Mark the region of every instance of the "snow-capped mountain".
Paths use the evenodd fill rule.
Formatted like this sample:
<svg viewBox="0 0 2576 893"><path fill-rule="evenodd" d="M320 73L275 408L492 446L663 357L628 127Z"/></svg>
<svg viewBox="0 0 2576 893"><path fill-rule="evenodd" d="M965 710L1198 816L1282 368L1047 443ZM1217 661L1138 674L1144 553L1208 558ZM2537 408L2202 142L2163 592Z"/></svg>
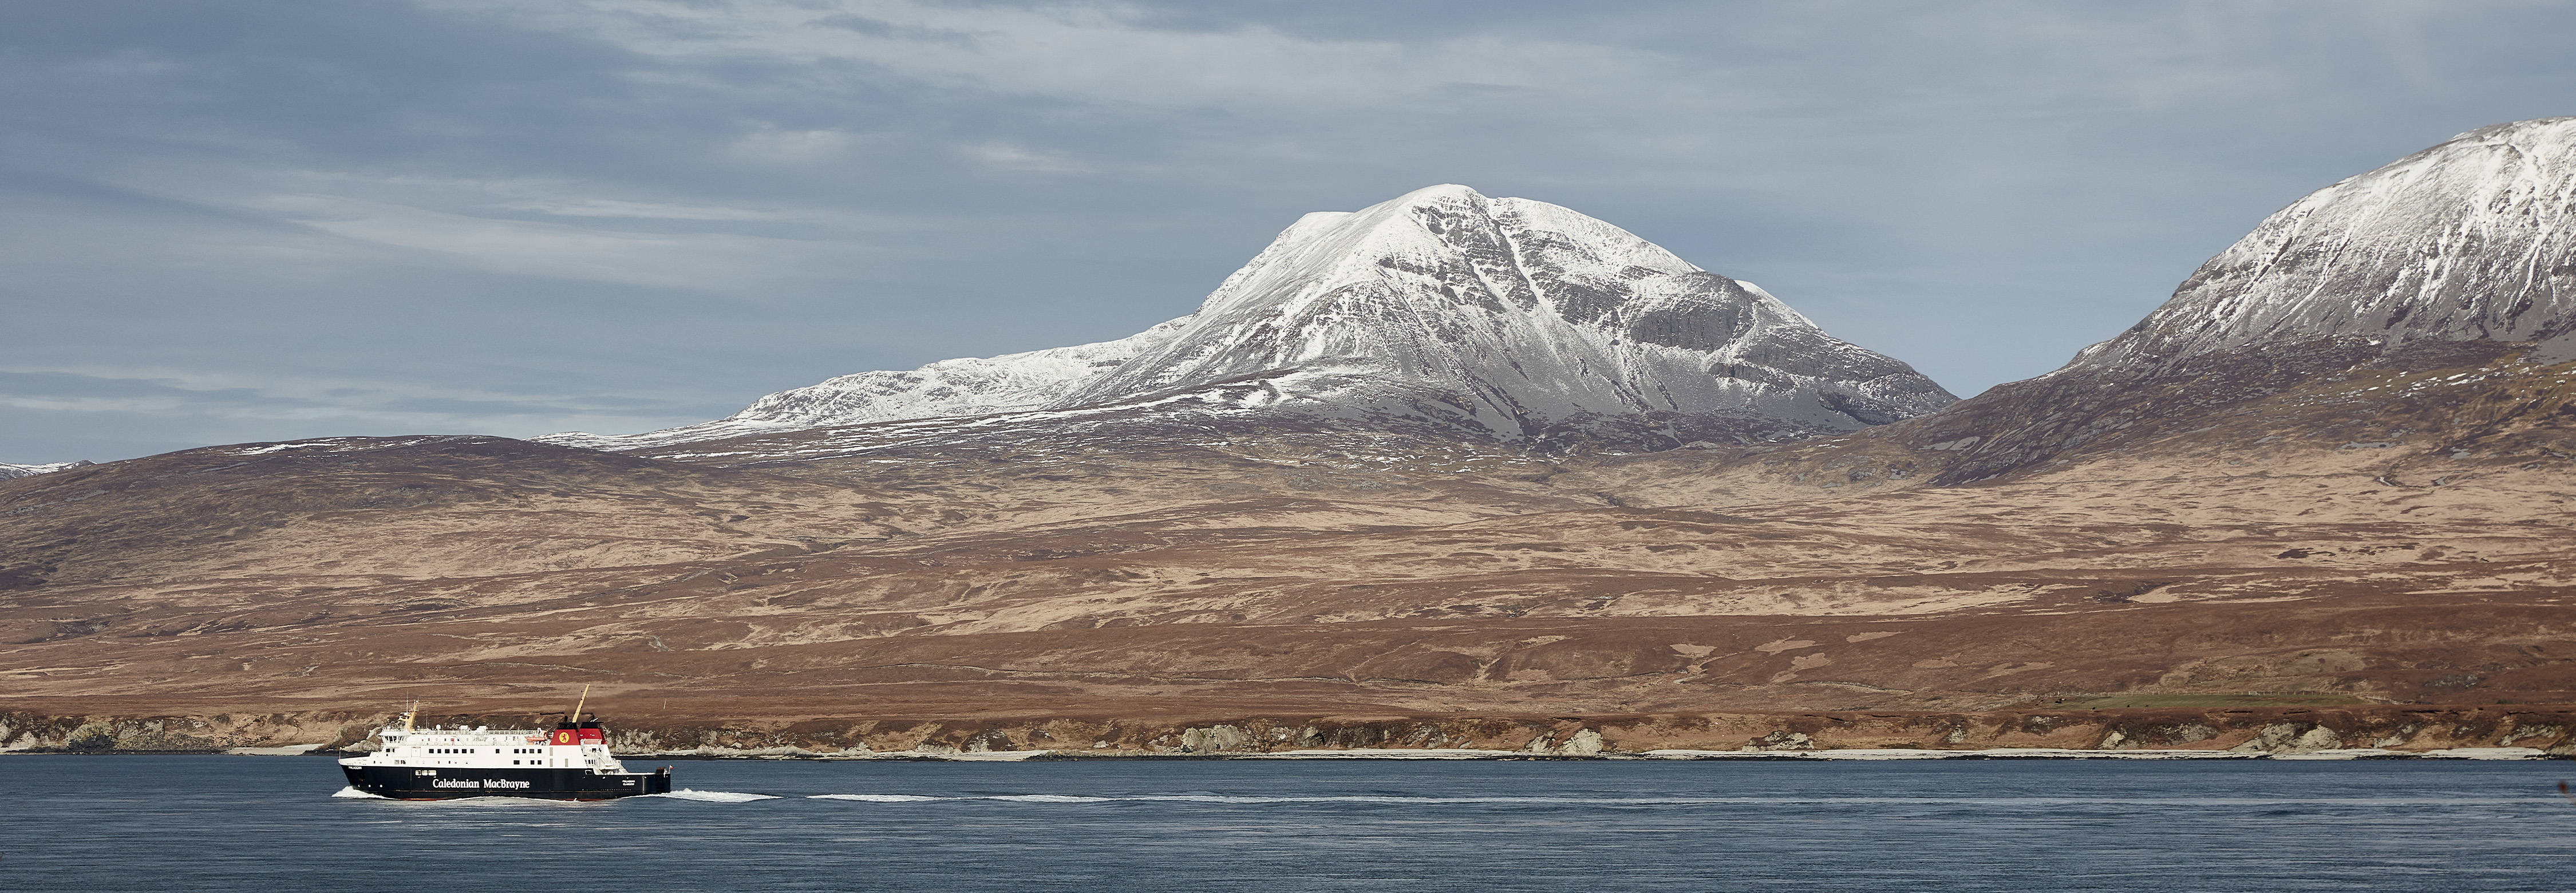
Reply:
<svg viewBox="0 0 2576 893"><path fill-rule="evenodd" d="M1956 398L1903 363L1837 340L1756 286L1703 270L1621 229L1561 207L1443 184L1359 211L1308 213L1215 290L1194 313L1118 341L990 358L945 361L907 372L868 372L768 396L726 420L632 436L552 435L541 440L595 448L631 449L760 433L922 419L1152 403L1164 395L1222 392L1227 407L1267 415L1441 429L1514 443L1573 436L1617 446L1669 446L1692 440L1776 440L1858 429L1931 412Z"/></svg>
<svg viewBox="0 0 2576 893"><path fill-rule="evenodd" d="M22 464L0 463L0 480L12 479L53 472L95 464L86 460L69 462L37 464Z"/></svg>
<svg viewBox="0 0 2576 893"><path fill-rule="evenodd" d="M2310 194L2267 218L2248 235L2201 266L2163 305L2123 334L2080 351L2067 365L2038 378L2004 385L1888 432L1895 439L1947 453L1937 483L1978 480L2045 462L2088 444L2147 441L2163 432L2206 429L2206 420L2236 404L2357 374L2477 368L2514 359L2551 365L2576 359L2576 118L2549 118L2483 127Z"/></svg>
<svg viewBox="0 0 2576 893"><path fill-rule="evenodd" d="M2267 218L2253 232L2202 265L2165 304L2123 335L2084 350L2070 365L2171 369L2192 357L2241 346L2332 340L2391 349L2426 340L2515 342L2553 336L2576 328L2576 116L2501 124L2473 130L2377 169L2314 192Z"/></svg>

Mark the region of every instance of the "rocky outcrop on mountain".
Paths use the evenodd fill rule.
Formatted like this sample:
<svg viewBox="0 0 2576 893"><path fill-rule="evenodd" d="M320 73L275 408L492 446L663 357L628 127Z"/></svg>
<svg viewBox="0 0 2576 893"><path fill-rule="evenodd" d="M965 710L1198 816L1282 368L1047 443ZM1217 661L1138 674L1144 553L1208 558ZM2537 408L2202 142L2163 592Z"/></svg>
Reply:
<svg viewBox="0 0 2576 893"><path fill-rule="evenodd" d="M1070 418L1121 426L1178 418L1185 427L1211 416L1298 428L1421 431L1532 448L1580 442L1622 449L1786 440L1883 424L1936 410L1956 398L1902 363L1833 338L1756 286L1702 270L1623 230L1564 208L1524 199L1488 198L1462 186L1435 186L1356 212L1309 213L1221 285L1195 313L1118 341L978 360L951 360L907 372L869 372L771 395L727 420L633 436L553 435L550 442L610 449L650 448L758 434L914 420L978 418L971 433L990 438L1052 433Z"/></svg>

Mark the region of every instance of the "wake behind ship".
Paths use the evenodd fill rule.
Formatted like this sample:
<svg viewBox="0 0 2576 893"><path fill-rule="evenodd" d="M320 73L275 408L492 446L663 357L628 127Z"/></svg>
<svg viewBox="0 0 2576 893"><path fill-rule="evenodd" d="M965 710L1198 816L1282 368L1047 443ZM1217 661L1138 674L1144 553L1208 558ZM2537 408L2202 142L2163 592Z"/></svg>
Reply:
<svg viewBox="0 0 2576 893"><path fill-rule="evenodd" d="M494 730L487 727L419 730L413 727L414 713L404 713L402 726L385 726L378 734L379 750L370 755L339 760L350 786L365 793L394 799L427 800L490 796L594 800L671 791L670 768L648 773L628 772L609 752L602 723L593 717L560 721L553 730Z"/></svg>

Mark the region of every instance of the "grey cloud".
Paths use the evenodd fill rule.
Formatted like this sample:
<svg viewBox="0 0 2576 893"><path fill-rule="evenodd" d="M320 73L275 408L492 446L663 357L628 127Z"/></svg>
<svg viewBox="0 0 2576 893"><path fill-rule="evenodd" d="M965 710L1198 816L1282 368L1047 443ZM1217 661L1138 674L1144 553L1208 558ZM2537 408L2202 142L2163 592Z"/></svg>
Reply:
<svg viewBox="0 0 2576 893"><path fill-rule="evenodd" d="M60 372L22 372L0 371L0 400L23 401L98 402L173 401L205 406L230 406L268 404L281 407L314 405L310 401L265 397L252 388L187 389L174 380L107 377Z"/></svg>

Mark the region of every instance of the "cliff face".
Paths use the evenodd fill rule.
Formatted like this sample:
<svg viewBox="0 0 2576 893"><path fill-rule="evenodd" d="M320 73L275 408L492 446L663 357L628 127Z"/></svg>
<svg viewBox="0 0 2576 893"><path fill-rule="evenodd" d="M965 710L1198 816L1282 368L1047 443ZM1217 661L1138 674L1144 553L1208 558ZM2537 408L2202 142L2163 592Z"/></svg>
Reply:
<svg viewBox="0 0 2576 893"><path fill-rule="evenodd" d="M1623 230L1564 208L1522 199L1488 198L1462 186L1435 186L1356 212L1307 214L1213 292L1195 313L1118 341L991 358L945 361L908 372L868 372L768 396L727 420L625 437L566 434L544 440L603 449L645 449L732 438L893 422L981 417L970 439L1044 438L1070 429L1123 424L1143 441L1210 416L1232 427L1414 432L1428 437L1538 447L1573 441L1619 449L1658 449L1698 440L1728 443L1789 439L1855 429L1927 413L1956 399L1904 364L1833 338L1756 286L1702 270Z"/></svg>

